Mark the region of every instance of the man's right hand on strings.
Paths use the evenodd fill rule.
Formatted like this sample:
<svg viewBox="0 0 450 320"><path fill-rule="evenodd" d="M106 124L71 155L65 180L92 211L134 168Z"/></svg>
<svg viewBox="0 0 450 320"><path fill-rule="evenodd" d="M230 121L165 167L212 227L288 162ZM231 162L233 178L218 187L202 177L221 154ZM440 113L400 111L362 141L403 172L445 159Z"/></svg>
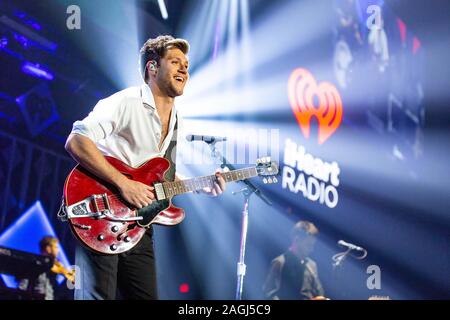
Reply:
<svg viewBox="0 0 450 320"><path fill-rule="evenodd" d="M119 189L121 196L129 203L139 209L147 206L151 204L155 197L153 193L154 188L140 182L129 179L124 179L124 181L120 184Z"/></svg>

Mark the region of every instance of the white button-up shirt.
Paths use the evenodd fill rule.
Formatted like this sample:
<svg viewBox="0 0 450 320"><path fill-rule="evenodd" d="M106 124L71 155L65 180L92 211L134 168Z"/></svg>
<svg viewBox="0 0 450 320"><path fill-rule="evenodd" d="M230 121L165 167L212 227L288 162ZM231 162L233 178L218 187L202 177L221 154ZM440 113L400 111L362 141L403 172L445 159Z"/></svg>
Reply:
<svg viewBox="0 0 450 320"><path fill-rule="evenodd" d="M163 157L172 139L177 138L174 132L175 122L178 117L178 130L180 126L180 118L174 106L172 110L169 123L169 132L159 149L162 127L161 121L156 109L152 93L148 85L144 84L139 87L131 87L118 92L104 99L100 100L86 118L73 124L72 133L79 134L90 138L104 155L111 156L120 160L132 167L137 167L150 159L158 156Z"/></svg>

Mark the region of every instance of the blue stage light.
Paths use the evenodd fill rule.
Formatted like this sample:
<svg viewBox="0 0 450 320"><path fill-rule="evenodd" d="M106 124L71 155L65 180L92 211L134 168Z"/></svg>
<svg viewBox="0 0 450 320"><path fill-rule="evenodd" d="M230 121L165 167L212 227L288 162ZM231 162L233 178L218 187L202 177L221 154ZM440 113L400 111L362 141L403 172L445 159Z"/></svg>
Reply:
<svg viewBox="0 0 450 320"><path fill-rule="evenodd" d="M7 46L8 44L8 38L4 37L1 37L0 40L0 48L3 48Z"/></svg>
<svg viewBox="0 0 450 320"><path fill-rule="evenodd" d="M48 80L52 80L54 79L54 75L48 70L39 64L35 64L30 62L25 62L22 66L22 72L23 72L30 75Z"/></svg>

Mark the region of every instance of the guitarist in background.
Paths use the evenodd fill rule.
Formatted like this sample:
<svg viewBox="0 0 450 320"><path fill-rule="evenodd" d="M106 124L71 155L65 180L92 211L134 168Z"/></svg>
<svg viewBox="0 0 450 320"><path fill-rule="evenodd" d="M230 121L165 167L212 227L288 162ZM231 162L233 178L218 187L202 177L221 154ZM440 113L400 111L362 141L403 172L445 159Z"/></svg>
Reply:
<svg viewBox="0 0 450 320"><path fill-rule="evenodd" d="M76 121L66 143L66 149L78 163L95 175L115 187L127 202L139 209L148 205L154 200L153 187L127 178L106 161L104 154L118 159L132 167L137 167L154 157L165 157L171 162L172 170L165 174L167 181L177 179L175 173L175 163L177 136L176 132L181 120L174 104L175 97L182 95L189 76L187 54L189 50L189 43L183 39L175 39L171 36L160 36L147 41L140 50L142 75L145 83L138 87L131 87L116 93L106 99L100 100L89 115L81 121ZM150 227L139 243L132 250L116 255L105 255L93 252L79 245L76 250L76 264L80 269L80 288L75 290L75 299L116 299L116 288L123 299L158 299L157 289L152 227ZM217 181L211 189L205 188L204 192L213 196L220 194L225 190L225 182L221 175L217 173Z"/></svg>
<svg viewBox="0 0 450 320"><path fill-rule="evenodd" d="M326 300L323 288L319 278L316 263L308 256L313 251L318 230L312 222L304 221L299 221L293 228L291 232L291 244L288 251L272 260L270 270L263 287L264 294L266 298L276 300Z"/></svg>
<svg viewBox="0 0 450 320"><path fill-rule="evenodd" d="M58 274L64 275L66 279L74 282L74 272L68 270L56 259L59 252L58 245L59 241L57 238L50 236L45 236L39 241L40 254L51 257L54 260L52 268L47 272L41 273L33 283L33 288L30 288L30 279L17 279L18 283L18 289L21 290L30 292L33 298L40 297L46 300L65 299L67 290L65 290L63 286L58 285L56 278Z"/></svg>

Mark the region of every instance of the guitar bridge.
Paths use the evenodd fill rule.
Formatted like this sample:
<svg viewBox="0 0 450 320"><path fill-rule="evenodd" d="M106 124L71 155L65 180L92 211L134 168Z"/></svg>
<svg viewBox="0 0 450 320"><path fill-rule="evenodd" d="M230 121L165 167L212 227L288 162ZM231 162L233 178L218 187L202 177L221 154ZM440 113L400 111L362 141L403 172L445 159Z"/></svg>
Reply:
<svg viewBox="0 0 450 320"><path fill-rule="evenodd" d="M66 207L65 211L67 219L89 217L99 219L105 219L118 222L129 222L142 220L143 218L139 216L131 217L120 217L114 216L114 210L111 209L108 198L107 194L93 195L83 200L71 205ZM103 210L99 209L97 199L99 199L103 202L104 208ZM90 211L89 207L92 202L95 209L95 212Z"/></svg>
<svg viewBox="0 0 450 320"><path fill-rule="evenodd" d="M106 197L106 202L109 208L109 204L107 201L107 197L106 193L101 195L93 195L87 198L76 203L66 207L65 210L67 219L87 217L98 218L102 218L105 216L104 213L99 211L96 199L101 198L104 202ZM96 211L96 212L90 211L89 207L92 202L94 206Z"/></svg>

